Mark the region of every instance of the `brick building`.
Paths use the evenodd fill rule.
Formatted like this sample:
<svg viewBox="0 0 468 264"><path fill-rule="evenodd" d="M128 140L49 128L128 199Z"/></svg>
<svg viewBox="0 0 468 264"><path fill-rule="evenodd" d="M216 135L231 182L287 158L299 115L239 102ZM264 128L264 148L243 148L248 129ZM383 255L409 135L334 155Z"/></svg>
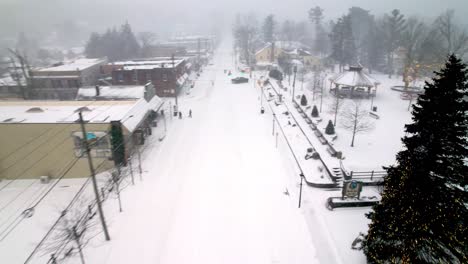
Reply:
<svg viewBox="0 0 468 264"><path fill-rule="evenodd" d="M101 75L101 66L107 64L107 59L79 59L70 63L59 65L52 67L37 69L30 71L30 79L33 88L30 92L30 99L58 99L65 100L74 99L79 88L83 86L92 86L96 84Z"/></svg>
<svg viewBox="0 0 468 264"><path fill-rule="evenodd" d="M116 62L109 64L103 67L104 72L111 72L112 80L112 85L144 85L150 82L154 85L157 96L163 97L174 96L179 93L181 89L186 83L190 69L190 64L183 58L177 58L173 60L170 58L157 58L159 59L143 60L139 60Z"/></svg>

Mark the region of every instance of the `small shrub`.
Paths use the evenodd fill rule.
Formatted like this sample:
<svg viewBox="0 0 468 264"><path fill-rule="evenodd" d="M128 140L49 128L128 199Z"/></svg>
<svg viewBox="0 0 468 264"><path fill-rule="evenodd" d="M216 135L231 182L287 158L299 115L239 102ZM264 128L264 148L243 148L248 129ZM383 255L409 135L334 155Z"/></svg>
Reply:
<svg viewBox="0 0 468 264"><path fill-rule="evenodd" d="M302 106L307 106L307 100L304 94L303 96L302 94L301 98L301 102L300 102Z"/></svg>
<svg viewBox="0 0 468 264"><path fill-rule="evenodd" d="M325 132L328 136L329 135L335 134L335 130L333 124L331 120L330 119L326 127Z"/></svg>
<svg viewBox="0 0 468 264"><path fill-rule="evenodd" d="M274 70L270 70L269 74L269 78L270 77L277 80L282 81L283 79L283 75L279 70L275 69L272 69Z"/></svg>
<svg viewBox="0 0 468 264"><path fill-rule="evenodd" d="M319 117L319 113L317 108L314 104L311 114L311 116L315 118L318 117Z"/></svg>

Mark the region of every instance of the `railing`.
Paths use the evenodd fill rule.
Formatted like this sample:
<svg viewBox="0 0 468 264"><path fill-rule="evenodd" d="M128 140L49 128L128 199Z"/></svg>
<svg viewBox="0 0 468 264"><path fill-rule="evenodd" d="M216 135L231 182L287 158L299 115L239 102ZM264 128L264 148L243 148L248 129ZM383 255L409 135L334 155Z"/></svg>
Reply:
<svg viewBox="0 0 468 264"><path fill-rule="evenodd" d="M297 126L300 130L310 145L311 146L316 150L312 143L303 129L297 121L296 119L285 102L283 104L287 110L290 114ZM321 163L327 172L332 181L336 181L330 176L333 175L332 173L326 164L319 155L319 159ZM279 96L279 94L270 82L267 84L269 84L271 88L277 95L278 98ZM283 131L282 131L285 138L289 146L289 143ZM293 154L294 158L296 159L294 152ZM270 107L272 112L274 112L272 108ZM277 121L277 123L280 124L278 120ZM277 119L277 118L275 115L275 119ZM293 152L292 149L291 148L291 152ZM279 84L282 82L278 82ZM282 129L280 125L281 131ZM285 98L282 99L285 100Z"/></svg>
<svg viewBox="0 0 468 264"><path fill-rule="evenodd" d="M376 182L383 181L383 178L388 175L386 171L351 171L349 175L346 177L350 180L367 180L371 182Z"/></svg>

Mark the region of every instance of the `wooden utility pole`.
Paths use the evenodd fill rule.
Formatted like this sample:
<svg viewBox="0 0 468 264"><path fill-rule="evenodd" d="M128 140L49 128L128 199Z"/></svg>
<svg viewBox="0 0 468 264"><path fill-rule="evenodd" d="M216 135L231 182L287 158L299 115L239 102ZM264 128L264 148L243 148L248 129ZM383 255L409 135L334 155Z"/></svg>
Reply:
<svg viewBox="0 0 468 264"><path fill-rule="evenodd" d="M81 129L83 136L83 145L84 145L87 156L89 167L91 174L94 192L96 198L98 210L99 215L102 226L106 241L110 241L110 238L108 230L102 208L101 200L99 194L94 167L93 164L91 154L90 147L88 143L86 130L84 125L84 121L82 116L82 112L80 110L79 115L79 117Z"/></svg>
<svg viewBox="0 0 468 264"><path fill-rule="evenodd" d="M175 81L175 95L174 93L175 99L175 103L177 111L178 112L179 110L178 103L178 99L177 95L178 91L177 92L178 87L177 76L175 69L175 60L174 55L173 53L171 57L172 63L172 71Z"/></svg>

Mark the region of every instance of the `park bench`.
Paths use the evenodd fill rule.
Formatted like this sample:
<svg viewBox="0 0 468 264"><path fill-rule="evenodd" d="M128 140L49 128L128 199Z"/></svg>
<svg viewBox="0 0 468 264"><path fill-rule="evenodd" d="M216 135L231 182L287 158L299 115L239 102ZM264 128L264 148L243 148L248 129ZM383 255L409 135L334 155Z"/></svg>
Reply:
<svg viewBox="0 0 468 264"><path fill-rule="evenodd" d="M318 137L319 141L324 145L328 144L328 143L327 139L322 136Z"/></svg>
<svg viewBox="0 0 468 264"><path fill-rule="evenodd" d="M321 132L319 130L315 130L314 133L317 137L322 137L323 136Z"/></svg>
<svg viewBox="0 0 468 264"><path fill-rule="evenodd" d="M373 112L369 112L369 115L374 118L377 119L379 119L380 118L378 114L377 116L377 114Z"/></svg>

